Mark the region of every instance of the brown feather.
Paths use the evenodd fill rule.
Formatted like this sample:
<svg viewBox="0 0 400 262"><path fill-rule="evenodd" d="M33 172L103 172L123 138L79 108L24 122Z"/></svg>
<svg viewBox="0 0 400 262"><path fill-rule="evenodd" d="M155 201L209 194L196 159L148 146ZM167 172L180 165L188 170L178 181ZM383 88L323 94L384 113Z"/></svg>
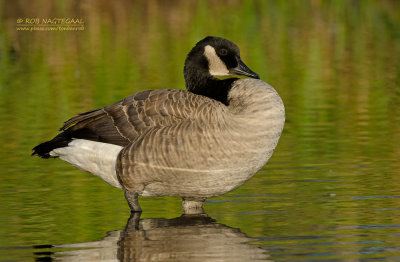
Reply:
<svg viewBox="0 0 400 262"><path fill-rule="evenodd" d="M193 97L200 97L200 100L208 100L214 103L219 103L208 98L196 95L184 90L150 90L137 93L130 96L116 103L102 108L79 114L66 121L60 130L68 133L71 138L79 138L125 146L134 141L142 134L151 128L160 128L166 126L174 125L186 119L189 119L193 109L193 101L199 102Z"/></svg>

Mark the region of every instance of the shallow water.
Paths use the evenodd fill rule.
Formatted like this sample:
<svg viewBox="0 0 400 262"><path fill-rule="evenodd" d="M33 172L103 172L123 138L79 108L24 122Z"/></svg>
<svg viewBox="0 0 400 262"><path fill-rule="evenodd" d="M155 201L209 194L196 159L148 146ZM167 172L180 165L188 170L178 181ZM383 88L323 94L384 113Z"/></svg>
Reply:
<svg viewBox="0 0 400 262"><path fill-rule="evenodd" d="M400 63L400 7L398 1L224 1L217 5L210 1L137 2L123 1L100 1L95 4L86 2L45 3L49 8L41 8L41 1L18 2L2 1L0 7L0 124L0 261L102 261L347 261L400 261ZM184 88L182 70L185 57L194 43L208 34L223 36L238 44L244 62L277 90L285 103L287 121L279 144L268 164L243 186L223 196L208 199L205 206L208 217L181 217L181 204L178 198L141 198L142 217L128 220L130 213L122 193L93 176L80 171L59 160L45 160L29 157L32 147L56 134L63 121L75 114L112 103L134 92L157 88ZM16 30L17 19L27 17L53 18L76 17L85 20L85 29L81 31L46 31L24 32Z"/></svg>

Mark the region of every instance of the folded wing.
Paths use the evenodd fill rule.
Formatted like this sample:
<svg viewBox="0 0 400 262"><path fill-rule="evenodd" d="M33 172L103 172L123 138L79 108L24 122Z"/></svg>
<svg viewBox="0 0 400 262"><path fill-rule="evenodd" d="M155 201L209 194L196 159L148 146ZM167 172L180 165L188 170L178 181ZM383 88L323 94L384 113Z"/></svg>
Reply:
<svg viewBox="0 0 400 262"><path fill-rule="evenodd" d="M51 157L49 153L55 148L64 147L74 138L84 139L123 146L126 146L134 141L141 135L151 129L176 125L185 120L190 120L196 112L193 109L212 100L205 97L196 95L184 90L177 90L162 89L158 90L150 90L137 93L130 96L114 104L102 108L79 114L66 121L60 129L61 133L51 140L43 143L33 149L34 151L33 155L38 155L45 158Z"/></svg>

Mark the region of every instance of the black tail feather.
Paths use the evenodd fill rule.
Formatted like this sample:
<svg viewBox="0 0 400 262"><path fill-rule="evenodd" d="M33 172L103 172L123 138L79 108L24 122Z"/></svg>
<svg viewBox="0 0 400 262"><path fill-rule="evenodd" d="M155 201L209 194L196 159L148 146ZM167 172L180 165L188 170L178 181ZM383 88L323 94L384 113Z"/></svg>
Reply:
<svg viewBox="0 0 400 262"><path fill-rule="evenodd" d="M57 148L64 147L66 147L71 140L72 138L64 132L58 135L51 140L40 144L32 149L33 151L32 156L39 156L39 157L47 159L53 157L50 154L51 151Z"/></svg>
<svg viewBox="0 0 400 262"><path fill-rule="evenodd" d="M100 136L99 136L90 129L86 128L82 128L77 130L71 130L70 128L59 134L51 140L40 144L32 149L33 151L32 156L38 156L45 159L55 157L50 155L50 152L55 149L68 146L69 142L71 142L73 138L78 139L85 139L95 141L104 142L104 139Z"/></svg>
<svg viewBox="0 0 400 262"><path fill-rule="evenodd" d="M83 139L125 146L130 141L125 137L121 135L121 134L115 126L112 119L108 116L106 112L101 108L77 115L66 121L60 131L63 131L51 140L40 144L33 148L32 156L38 156L42 158L50 158L55 157L50 155L51 151L57 148L66 147L73 139Z"/></svg>

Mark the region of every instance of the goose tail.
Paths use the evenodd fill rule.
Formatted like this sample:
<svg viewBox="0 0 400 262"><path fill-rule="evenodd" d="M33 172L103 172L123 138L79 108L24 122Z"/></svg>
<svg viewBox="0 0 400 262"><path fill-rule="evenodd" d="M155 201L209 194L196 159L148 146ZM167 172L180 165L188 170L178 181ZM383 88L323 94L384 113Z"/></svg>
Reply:
<svg viewBox="0 0 400 262"><path fill-rule="evenodd" d="M38 156L45 159L58 157L49 153L52 151L58 148L66 147L73 140L65 133L67 132L63 132L58 135L52 139L48 141L42 143L38 145L32 149L33 152L31 156Z"/></svg>

